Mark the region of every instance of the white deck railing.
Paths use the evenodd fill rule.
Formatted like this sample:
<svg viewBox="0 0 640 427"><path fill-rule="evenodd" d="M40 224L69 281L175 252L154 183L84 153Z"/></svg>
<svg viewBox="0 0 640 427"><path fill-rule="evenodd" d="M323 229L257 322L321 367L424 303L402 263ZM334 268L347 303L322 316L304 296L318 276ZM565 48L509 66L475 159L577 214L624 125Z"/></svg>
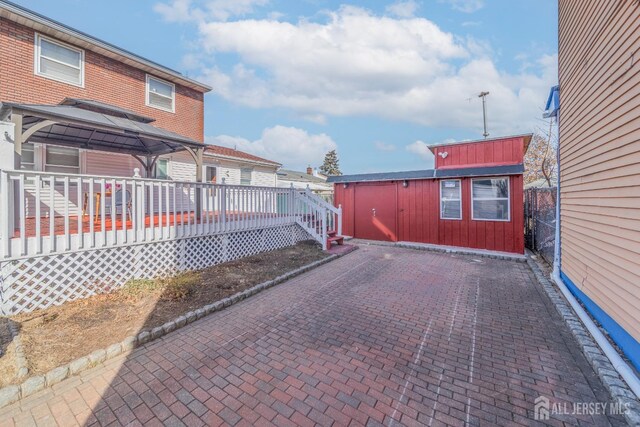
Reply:
<svg viewBox="0 0 640 427"><path fill-rule="evenodd" d="M327 228L341 230L341 212L310 192L270 187L261 187L102 176L2 170L0 174L0 259L12 259L65 252L126 245L255 229L286 224L298 223L327 249Z"/></svg>

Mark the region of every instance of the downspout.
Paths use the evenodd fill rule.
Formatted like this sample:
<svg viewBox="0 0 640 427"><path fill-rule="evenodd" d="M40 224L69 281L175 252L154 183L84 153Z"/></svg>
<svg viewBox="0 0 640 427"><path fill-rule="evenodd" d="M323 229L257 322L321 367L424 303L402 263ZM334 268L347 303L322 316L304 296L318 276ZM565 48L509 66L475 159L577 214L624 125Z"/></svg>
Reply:
<svg viewBox="0 0 640 427"><path fill-rule="evenodd" d="M583 308L566 286L560 276L561 266L560 211L560 192L561 188L560 177L560 112L559 110L556 115L558 130L558 142L556 150L557 165L556 210L555 214L556 219L553 271L551 276L554 281L566 299L598 345L612 364L614 368L629 386L638 399L640 397L640 380L633 370L621 357L618 352L611 344L598 327L593 321L591 317Z"/></svg>

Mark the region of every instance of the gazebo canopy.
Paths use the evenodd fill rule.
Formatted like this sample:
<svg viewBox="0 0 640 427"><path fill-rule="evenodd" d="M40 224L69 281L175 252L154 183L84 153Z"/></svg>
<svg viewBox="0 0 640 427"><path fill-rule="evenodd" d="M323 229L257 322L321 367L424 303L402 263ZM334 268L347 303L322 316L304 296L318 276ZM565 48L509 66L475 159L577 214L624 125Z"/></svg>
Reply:
<svg viewBox="0 0 640 427"><path fill-rule="evenodd" d="M41 105L6 103L0 103L0 119L10 116L13 122L21 121L21 128L16 130L16 134L20 130L22 135L22 143L31 142L52 143L86 149L123 153L144 156L153 156L182 151L189 148L194 149L204 148L202 143L169 131L156 127L149 123L153 120L122 109L93 101L66 99L61 105Z"/></svg>

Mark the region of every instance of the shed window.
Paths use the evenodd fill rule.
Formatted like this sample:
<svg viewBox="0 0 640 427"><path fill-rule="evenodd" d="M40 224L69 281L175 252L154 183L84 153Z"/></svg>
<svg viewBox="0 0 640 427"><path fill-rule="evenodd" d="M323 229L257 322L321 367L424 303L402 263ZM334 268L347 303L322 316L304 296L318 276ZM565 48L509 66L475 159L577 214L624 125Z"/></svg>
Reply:
<svg viewBox="0 0 640 427"><path fill-rule="evenodd" d="M461 184L460 180L442 180L440 183L440 202L440 219L453 219L458 220L462 219L461 190Z"/></svg>
<svg viewBox="0 0 640 427"><path fill-rule="evenodd" d="M251 185L252 175L253 170L249 168L243 168L242 170L241 168L240 180L240 184L243 185Z"/></svg>
<svg viewBox="0 0 640 427"><path fill-rule="evenodd" d="M163 110L171 112L174 112L175 98L175 86L172 84L147 75L146 96L146 105Z"/></svg>
<svg viewBox="0 0 640 427"><path fill-rule="evenodd" d="M502 221L510 221L510 202L509 179L505 177L503 178L484 178L472 180L472 219L477 220Z"/></svg>
<svg viewBox="0 0 640 427"><path fill-rule="evenodd" d="M78 86L83 86L84 82L84 51L70 46L44 37L36 33L35 60L35 70L36 74L44 77Z"/></svg>

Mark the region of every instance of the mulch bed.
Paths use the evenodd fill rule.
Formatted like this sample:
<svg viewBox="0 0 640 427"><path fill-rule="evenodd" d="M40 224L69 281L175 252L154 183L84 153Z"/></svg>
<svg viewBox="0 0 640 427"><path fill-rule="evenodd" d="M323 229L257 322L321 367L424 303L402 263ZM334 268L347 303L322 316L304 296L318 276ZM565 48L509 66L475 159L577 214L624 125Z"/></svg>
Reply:
<svg viewBox="0 0 640 427"><path fill-rule="evenodd" d="M214 266L204 270L182 274L167 280L144 280L132 281L117 291L14 317L10 319L18 323L30 374L37 375L120 341L145 329L159 326L189 311L199 308L328 256L315 242L302 242L297 245ZM0 385L13 382L11 378L1 378ZM0 357L0 368L4 358Z"/></svg>

